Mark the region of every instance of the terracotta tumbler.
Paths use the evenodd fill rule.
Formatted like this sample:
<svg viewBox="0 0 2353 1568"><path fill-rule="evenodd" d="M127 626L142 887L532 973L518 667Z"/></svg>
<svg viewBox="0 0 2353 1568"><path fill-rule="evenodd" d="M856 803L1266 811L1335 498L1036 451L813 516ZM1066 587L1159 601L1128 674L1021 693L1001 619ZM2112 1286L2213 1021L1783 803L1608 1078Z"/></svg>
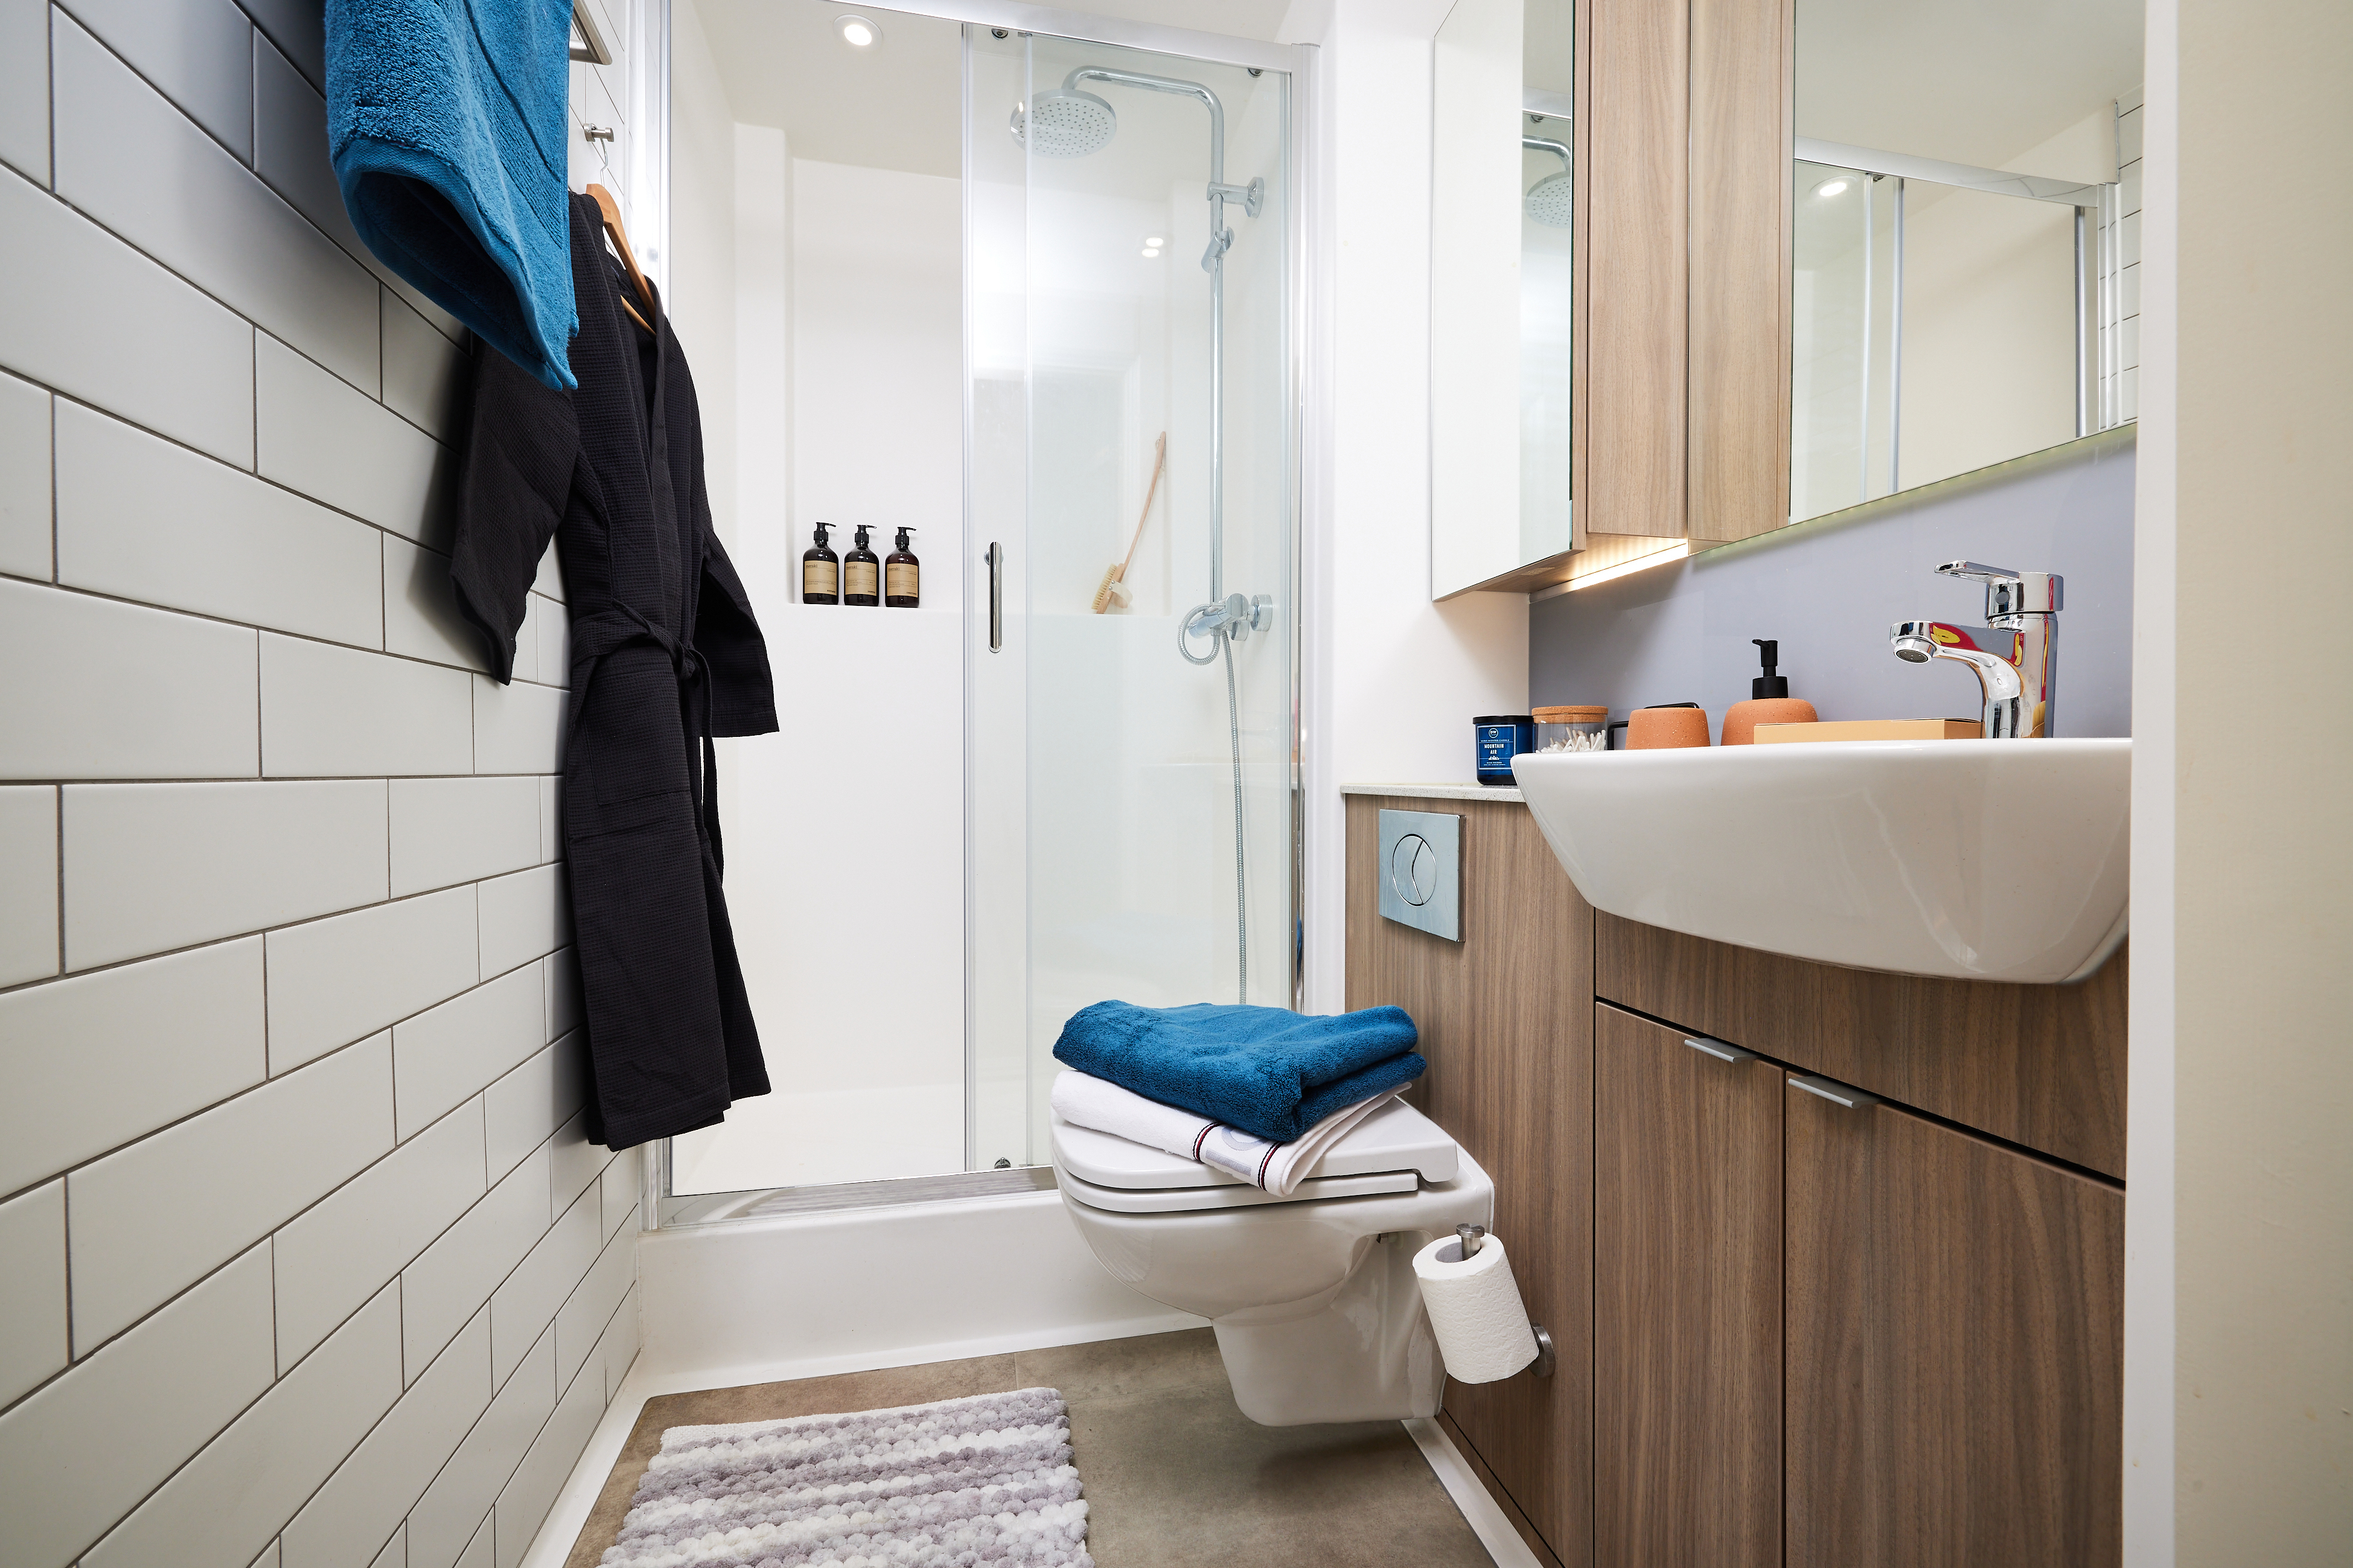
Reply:
<svg viewBox="0 0 2353 1568"><path fill-rule="evenodd" d="M1758 724L1809 723L1819 721L1814 706L1807 700L1789 698L1751 699L1737 704L1726 712L1722 727L1720 743L1726 746L1754 743L1754 731Z"/></svg>
<svg viewBox="0 0 2353 1568"><path fill-rule="evenodd" d="M1707 714L1703 709L1689 707L1662 707L1635 710L1630 716L1626 742L1626 750L1702 747L1710 745Z"/></svg>

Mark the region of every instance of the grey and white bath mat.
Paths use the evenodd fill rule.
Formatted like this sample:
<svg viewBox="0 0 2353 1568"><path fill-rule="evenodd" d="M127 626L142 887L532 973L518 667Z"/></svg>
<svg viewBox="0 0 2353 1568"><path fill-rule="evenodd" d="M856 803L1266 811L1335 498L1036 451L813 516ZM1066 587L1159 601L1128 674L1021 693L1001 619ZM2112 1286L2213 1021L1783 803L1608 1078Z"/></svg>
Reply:
<svg viewBox="0 0 2353 1568"><path fill-rule="evenodd" d="M601 1559L607 1568L797 1568L806 1563L844 1568L1093 1568L1085 1546L1087 1505L1071 1456L1067 1407L1057 1389L1036 1388L887 1409L731 1425L670 1427L638 1487L616 1542Z"/></svg>

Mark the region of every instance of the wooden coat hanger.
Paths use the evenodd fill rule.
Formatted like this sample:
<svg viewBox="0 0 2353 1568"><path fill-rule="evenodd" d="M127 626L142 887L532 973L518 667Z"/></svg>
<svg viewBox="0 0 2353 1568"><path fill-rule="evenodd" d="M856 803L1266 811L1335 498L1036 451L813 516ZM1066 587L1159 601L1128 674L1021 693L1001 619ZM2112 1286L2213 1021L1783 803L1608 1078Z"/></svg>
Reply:
<svg viewBox="0 0 2353 1568"><path fill-rule="evenodd" d="M632 321L651 334L655 331L649 318L659 311L653 288L633 256L616 198L601 184L590 184L584 193L597 205L606 234L611 241L647 313L641 314L625 297L620 303Z"/></svg>

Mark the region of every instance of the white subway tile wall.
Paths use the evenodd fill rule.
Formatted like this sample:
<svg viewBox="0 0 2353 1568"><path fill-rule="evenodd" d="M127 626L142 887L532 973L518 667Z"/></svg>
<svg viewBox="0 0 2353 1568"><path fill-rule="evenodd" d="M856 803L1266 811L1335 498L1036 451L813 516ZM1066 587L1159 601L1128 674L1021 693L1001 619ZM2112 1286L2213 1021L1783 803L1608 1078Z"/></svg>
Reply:
<svg viewBox="0 0 2353 1568"><path fill-rule="evenodd" d="M2137 90L2117 102L2117 159L2120 185L2116 253L2120 269L2115 286L2117 296L2107 314L2115 320L2116 342L2113 357L2104 356L2103 377L2114 374L2117 384L2114 390L2116 418L2121 422L2137 421L2140 321L2141 262L2140 239L2143 200L2143 95Z"/></svg>
<svg viewBox="0 0 2353 1568"><path fill-rule="evenodd" d="M505 688L453 608L445 565L473 342L451 319L364 252L325 161L322 25L317 0L0 0L0 1568L121 1568L173 1559L281 1568L514 1568L638 1351L634 1264L638 1162L586 1142L577 973L570 941L556 782L568 672L561 574L544 562ZM575 164L619 190L627 142L619 67L573 70ZM608 41L628 47L628 0L596 1ZM615 125L615 142L583 143L582 123Z"/></svg>

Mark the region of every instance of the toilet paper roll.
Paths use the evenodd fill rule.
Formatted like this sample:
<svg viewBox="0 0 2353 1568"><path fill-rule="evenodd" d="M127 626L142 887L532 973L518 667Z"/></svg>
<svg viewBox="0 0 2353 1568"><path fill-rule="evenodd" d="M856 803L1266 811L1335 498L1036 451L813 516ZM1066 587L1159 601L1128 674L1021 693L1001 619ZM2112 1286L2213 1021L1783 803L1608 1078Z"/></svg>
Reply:
<svg viewBox="0 0 2353 1568"><path fill-rule="evenodd" d="M1535 1362L1539 1351L1503 1243L1491 1234L1471 1258L1463 1258L1458 1237L1446 1236L1419 1249L1412 1265L1450 1377L1472 1384L1502 1380Z"/></svg>

